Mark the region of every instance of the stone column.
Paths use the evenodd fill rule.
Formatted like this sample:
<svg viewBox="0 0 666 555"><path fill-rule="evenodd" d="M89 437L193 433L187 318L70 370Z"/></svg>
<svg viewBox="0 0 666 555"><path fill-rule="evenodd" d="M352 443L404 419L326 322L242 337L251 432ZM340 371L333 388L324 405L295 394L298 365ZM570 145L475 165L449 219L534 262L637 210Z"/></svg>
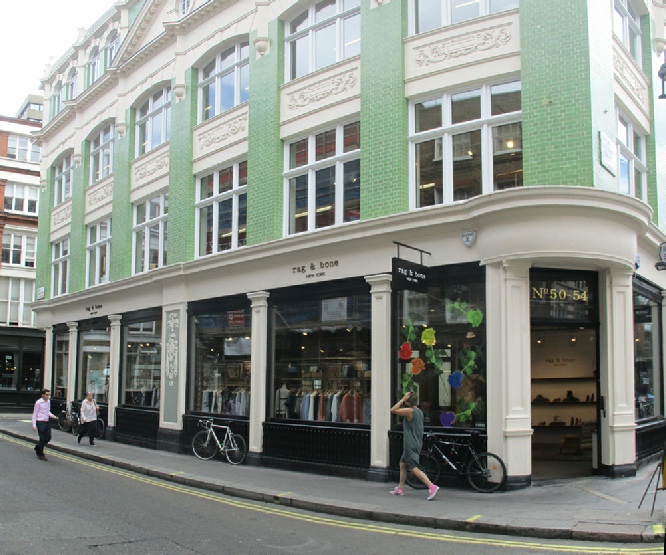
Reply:
<svg viewBox="0 0 666 555"><path fill-rule="evenodd" d="M107 426L112 429L115 425L115 410L118 404L119 395L121 388L120 377L122 345L121 328L121 323L122 315L109 315L110 327L110 361L109 376L107 400L108 404L108 419Z"/></svg>
<svg viewBox="0 0 666 555"><path fill-rule="evenodd" d="M51 394L53 395L55 384L53 384L53 326L43 328L45 332L44 357L43 377L42 387L51 389Z"/></svg>
<svg viewBox="0 0 666 555"><path fill-rule="evenodd" d="M372 480L384 481L388 478L389 452L390 408L392 404L391 393L391 371L392 367L391 354L395 351L391 344L391 326L392 322L391 305L391 274L380 274L365 277L366 281L371 285L371 331L372 335L371 346L371 368L372 373L371 390L371 403L370 468L368 478Z"/></svg>
<svg viewBox="0 0 666 555"><path fill-rule="evenodd" d="M601 416L600 423L602 442L601 465L604 473L614 477L631 476L636 474L635 459L636 448L635 437L634 388L634 354L632 269L628 268L610 269L606 277L605 301L607 327L604 340L600 343L601 361L600 390Z"/></svg>
<svg viewBox="0 0 666 555"><path fill-rule="evenodd" d="M531 367L530 352L529 273L530 263L526 261L505 261L501 263L488 265L486 269L487 387L487 421L488 449L503 458L507 466L508 487L522 487L531 483L531 437L533 432L531 424Z"/></svg>
<svg viewBox="0 0 666 555"><path fill-rule="evenodd" d="M251 388L249 430L248 463L258 463L263 449L263 424L266 418L266 403L268 372L267 366L268 324L268 299L270 294L264 290L247 294L251 302L252 313L251 330Z"/></svg>
<svg viewBox="0 0 666 555"><path fill-rule="evenodd" d="M67 322L69 333L68 361L67 380L67 395L66 400L68 404L75 399L76 379L76 372L78 356L78 322Z"/></svg>

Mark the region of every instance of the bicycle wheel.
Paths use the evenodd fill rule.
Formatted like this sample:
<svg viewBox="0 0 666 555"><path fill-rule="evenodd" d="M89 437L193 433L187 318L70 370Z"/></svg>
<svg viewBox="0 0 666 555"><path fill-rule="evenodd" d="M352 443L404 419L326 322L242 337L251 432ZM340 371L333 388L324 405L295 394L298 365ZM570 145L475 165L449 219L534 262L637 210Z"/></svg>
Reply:
<svg viewBox="0 0 666 555"><path fill-rule="evenodd" d="M68 432L71 428L71 424L69 420L68 422L66 411L62 411L58 416L58 425L61 430L65 432Z"/></svg>
<svg viewBox="0 0 666 555"><path fill-rule="evenodd" d="M428 478L432 483L436 483L440 475L440 466L436 458L429 451L423 451L420 453L419 464L420 470L424 472ZM406 483L411 487L415 489L426 489L426 486L418 477L408 470L406 479Z"/></svg>
<svg viewBox="0 0 666 555"><path fill-rule="evenodd" d="M104 437L105 430L106 426L104 421L100 418L98 418L95 423L95 429L94 436L96 439L100 439Z"/></svg>
<svg viewBox="0 0 666 555"><path fill-rule="evenodd" d="M476 458L472 456L467 464L466 473L468 481L471 487L480 492L485 493L490 493L496 491L505 484L506 478L506 468L504 463L498 456L488 452L477 453Z"/></svg>
<svg viewBox="0 0 666 555"><path fill-rule="evenodd" d="M71 424L71 428L72 434L77 435L78 437L80 425L79 421L77 417L72 417Z"/></svg>
<svg viewBox="0 0 666 555"><path fill-rule="evenodd" d="M212 433L206 430L201 430L195 434L192 440L192 448L195 455L202 460L208 460L213 458L217 451L217 443L214 438Z"/></svg>
<svg viewBox="0 0 666 555"><path fill-rule="evenodd" d="M228 441L225 450L225 454L228 462L234 465L242 463L246 456L247 452L247 448L245 440L240 434L232 434Z"/></svg>

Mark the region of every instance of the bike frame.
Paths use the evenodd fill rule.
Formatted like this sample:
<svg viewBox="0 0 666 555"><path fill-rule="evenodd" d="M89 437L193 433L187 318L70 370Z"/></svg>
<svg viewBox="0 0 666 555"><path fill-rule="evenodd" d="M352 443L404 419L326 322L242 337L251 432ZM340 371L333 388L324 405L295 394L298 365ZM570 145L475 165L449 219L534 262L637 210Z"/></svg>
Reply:
<svg viewBox="0 0 666 555"><path fill-rule="evenodd" d="M461 441L451 440L439 438L433 434L428 438L430 441L427 448L431 453L435 453L450 467L460 476L465 476L469 474L463 470L465 463L471 456L475 461L479 461L476 450L472 444L473 439L471 436L469 440ZM452 461L451 461L439 446L451 446L455 448L463 448L464 451L458 463L460 468Z"/></svg>
<svg viewBox="0 0 666 555"><path fill-rule="evenodd" d="M237 449L233 444L231 429L229 426L224 425L214 424L212 420L207 421L200 421L200 423L203 427L207 429L209 436L209 440L211 434L215 439L217 446L221 453L223 453L227 450L226 445L228 441L232 444L231 449ZM214 429L214 428L223 429L225 430L225 434L221 443L219 439Z"/></svg>

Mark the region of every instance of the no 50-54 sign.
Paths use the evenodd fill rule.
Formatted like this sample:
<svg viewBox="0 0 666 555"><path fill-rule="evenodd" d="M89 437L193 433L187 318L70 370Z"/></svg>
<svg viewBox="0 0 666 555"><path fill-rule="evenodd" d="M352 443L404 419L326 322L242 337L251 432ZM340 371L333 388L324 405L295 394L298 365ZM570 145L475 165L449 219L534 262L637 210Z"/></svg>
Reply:
<svg viewBox="0 0 666 555"><path fill-rule="evenodd" d="M587 290L570 289L560 288L532 287L532 294L531 298L534 300L553 301L563 301L586 302L588 301L588 294Z"/></svg>

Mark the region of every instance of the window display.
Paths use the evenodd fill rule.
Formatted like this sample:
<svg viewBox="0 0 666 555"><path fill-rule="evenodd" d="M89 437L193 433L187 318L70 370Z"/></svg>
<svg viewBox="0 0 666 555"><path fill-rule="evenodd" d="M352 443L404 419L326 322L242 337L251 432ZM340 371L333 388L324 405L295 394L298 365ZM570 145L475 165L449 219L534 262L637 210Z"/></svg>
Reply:
<svg viewBox="0 0 666 555"><path fill-rule="evenodd" d="M661 305L659 301L661 293L650 291L635 282L634 303L634 344L635 414L636 421L661 415L661 392L659 367L660 351L659 331L661 327L660 323Z"/></svg>
<svg viewBox="0 0 666 555"><path fill-rule="evenodd" d="M54 336L55 352L53 362L53 398L67 398L69 354L69 334L59 334Z"/></svg>
<svg viewBox="0 0 666 555"><path fill-rule="evenodd" d="M277 302L273 308L275 359L272 414L275 418L365 424L371 424L370 397L372 372L370 356L371 321L370 294L358 294L302 300L302 298Z"/></svg>
<svg viewBox="0 0 666 555"><path fill-rule="evenodd" d="M162 326L161 319L151 319L146 321L130 323L123 326L123 335L125 350L124 374L122 400L123 404L144 407L158 408L160 403L161 372Z"/></svg>
<svg viewBox="0 0 666 555"><path fill-rule="evenodd" d="M234 308L222 309L218 312L199 314L193 318L195 342L194 360L194 395L192 406L195 411L245 417L249 417L251 384L251 310L238 303Z"/></svg>
<svg viewBox="0 0 666 555"><path fill-rule="evenodd" d="M397 326L398 383L401 395L411 390L418 394L426 425L448 427L471 427L486 428L486 395L485 282L483 272L477 268L447 268L430 268L428 292L398 291Z"/></svg>
<svg viewBox="0 0 666 555"><path fill-rule="evenodd" d="M83 399L88 391L92 391L94 399L98 402L108 402L108 386L110 363L110 332L107 328L80 332L80 339L81 343L80 360L76 389L74 395L74 399Z"/></svg>

